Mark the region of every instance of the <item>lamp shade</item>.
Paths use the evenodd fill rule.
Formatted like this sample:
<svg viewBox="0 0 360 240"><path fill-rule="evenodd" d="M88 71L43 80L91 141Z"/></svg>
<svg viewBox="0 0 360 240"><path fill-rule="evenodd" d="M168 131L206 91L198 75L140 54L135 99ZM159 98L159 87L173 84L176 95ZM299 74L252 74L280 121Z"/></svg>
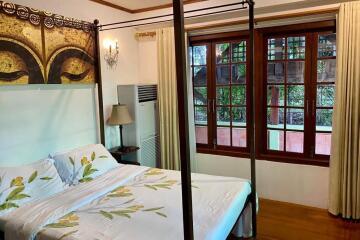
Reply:
<svg viewBox="0 0 360 240"><path fill-rule="evenodd" d="M113 105L111 117L109 118L108 123L110 125L122 125L129 124L133 122L133 120L130 115L130 114L126 105L121 105Z"/></svg>

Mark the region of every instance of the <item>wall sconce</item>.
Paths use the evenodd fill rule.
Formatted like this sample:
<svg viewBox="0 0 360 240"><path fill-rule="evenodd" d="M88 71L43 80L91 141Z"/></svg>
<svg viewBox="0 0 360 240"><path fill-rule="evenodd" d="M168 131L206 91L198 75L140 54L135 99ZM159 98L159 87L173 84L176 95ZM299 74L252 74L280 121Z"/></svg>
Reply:
<svg viewBox="0 0 360 240"><path fill-rule="evenodd" d="M104 49L105 49L105 53L104 58L109 68L112 69L117 66L119 51L118 43L115 39L115 41L107 39L105 39L103 43Z"/></svg>

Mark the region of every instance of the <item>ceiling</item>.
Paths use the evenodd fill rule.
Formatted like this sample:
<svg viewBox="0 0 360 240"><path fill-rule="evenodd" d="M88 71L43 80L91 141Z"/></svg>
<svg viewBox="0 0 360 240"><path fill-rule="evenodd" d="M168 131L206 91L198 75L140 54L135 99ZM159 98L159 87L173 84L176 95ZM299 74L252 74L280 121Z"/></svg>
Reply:
<svg viewBox="0 0 360 240"><path fill-rule="evenodd" d="M139 9L139 6L141 6L141 8L149 8L162 5L169 4L173 1L169 0L130 0L132 1L126 0L107 0L107 1L112 3L123 7L129 9L133 10L135 9Z"/></svg>
<svg viewBox="0 0 360 240"><path fill-rule="evenodd" d="M124 11L131 13L141 13L161 9L168 8L172 7L172 0L89 0L95 2ZM322 5L325 3L329 4L339 2L350 1L348 0L270 0L256 0L256 8L274 6L278 5L279 6L284 6L288 4L295 3L309 4ZM209 0L184 0L184 4L189 4L199 2L209 1L209 5L211 5ZM214 0L211 2L226 2L225 0ZM227 3L235 2L232 0L228 0L229 2Z"/></svg>
<svg viewBox="0 0 360 240"><path fill-rule="evenodd" d="M90 0L94 2L95 2L125 11L131 13L137 13L155 10L158 9L167 8L172 6L172 0ZM208 1L206 0L184 0L185 5L186 4L204 1ZM140 8L138 7L141 6Z"/></svg>

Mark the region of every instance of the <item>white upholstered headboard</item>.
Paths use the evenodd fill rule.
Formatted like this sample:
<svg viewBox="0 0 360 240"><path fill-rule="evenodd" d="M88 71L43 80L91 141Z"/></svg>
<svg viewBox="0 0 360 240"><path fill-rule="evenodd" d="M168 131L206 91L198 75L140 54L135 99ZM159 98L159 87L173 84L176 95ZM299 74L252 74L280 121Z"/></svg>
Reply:
<svg viewBox="0 0 360 240"><path fill-rule="evenodd" d="M51 153L98 142L98 134L96 116L96 97L94 85L26 85L22 86L0 87L0 167L7 166L17 166L33 162L46 157Z"/></svg>

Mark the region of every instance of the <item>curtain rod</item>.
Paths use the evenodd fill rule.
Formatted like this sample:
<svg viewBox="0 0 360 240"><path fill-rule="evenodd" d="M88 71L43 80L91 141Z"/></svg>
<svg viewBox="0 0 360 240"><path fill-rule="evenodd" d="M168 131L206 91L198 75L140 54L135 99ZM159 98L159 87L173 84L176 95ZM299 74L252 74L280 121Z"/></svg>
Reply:
<svg viewBox="0 0 360 240"><path fill-rule="evenodd" d="M146 23L134 24L124 26L108 28L104 29L100 28L100 31L105 31L118 29L122 29L131 27L135 27L149 25L160 23L170 22L174 20L172 19L166 19L168 20L163 20L151 22ZM219 14L223 13L236 11L246 9L246 7L238 7L240 8L236 8L225 10L208 13L201 14L185 17L185 19L197 18L198 17L208 16L212 15Z"/></svg>
<svg viewBox="0 0 360 240"><path fill-rule="evenodd" d="M174 15L172 14L164 14L166 15L162 15L144 18L132 20L125 21L112 23L100 25L98 27L100 28L110 26L123 24L128 23L137 22L141 21L154 19L158 18L169 17ZM197 12L199 11L203 11L215 9L219 8L235 6L238 5L242 5L242 9L243 9L247 8L245 7L246 1L244 0L242 1L237 3L227 4L210 7L203 8L199 9L189 10L190 11L185 11L184 14Z"/></svg>

